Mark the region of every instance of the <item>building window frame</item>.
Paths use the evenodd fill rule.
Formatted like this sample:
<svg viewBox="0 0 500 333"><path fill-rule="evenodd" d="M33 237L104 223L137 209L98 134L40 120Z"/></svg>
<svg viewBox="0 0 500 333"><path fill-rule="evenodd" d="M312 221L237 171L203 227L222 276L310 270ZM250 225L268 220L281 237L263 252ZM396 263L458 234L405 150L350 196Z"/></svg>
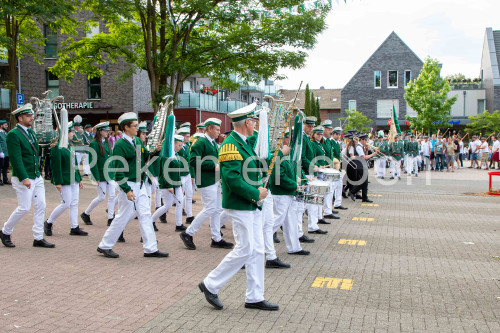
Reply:
<svg viewBox="0 0 500 333"><path fill-rule="evenodd" d="M374 71L374 89L381 89L381 88L382 74L381 76L382 71ZM378 81L378 87L377 84L377 73L379 74Z"/></svg>
<svg viewBox="0 0 500 333"><path fill-rule="evenodd" d="M102 94L101 77L93 77L95 78L88 79L87 82L87 87L88 95L87 93L88 100L101 100L102 98ZM92 97L92 96L94 92L98 92L98 97ZM96 81L98 78L98 82ZM94 82L91 81L94 80Z"/></svg>
<svg viewBox="0 0 500 333"><path fill-rule="evenodd" d="M52 30L49 26L45 25L44 26L44 27L45 49L44 47L45 55L45 59L57 59L57 52L58 48L57 43L57 35L58 37L57 31ZM55 50L55 55L54 52L54 48Z"/></svg>
<svg viewBox="0 0 500 333"><path fill-rule="evenodd" d="M398 75L399 75L398 70L388 70L387 73L387 88L390 89L397 89L399 84ZM390 83L391 72L396 72L396 84L395 86L391 86Z"/></svg>
<svg viewBox="0 0 500 333"><path fill-rule="evenodd" d="M410 82L411 82L412 78L411 70L405 70L405 74L404 78L405 86L406 88ZM409 72L409 78L408 80L407 75Z"/></svg>
<svg viewBox="0 0 500 333"><path fill-rule="evenodd" d="M50 98L54 98L60 95L60 90L59 92L60 87L59 78L52 73L48 70L45 70L46 88L47 92L49 89L52 93L47 96Z"/></svg>
<svg viewBox="0 0 500 333"><path fill-rule="evenodd" d="M353 110L357 111L357 101L355 100L349 100L348 103L348 109L349 111ZM354 105L354 107L351 107L351 105Z"/></svg>

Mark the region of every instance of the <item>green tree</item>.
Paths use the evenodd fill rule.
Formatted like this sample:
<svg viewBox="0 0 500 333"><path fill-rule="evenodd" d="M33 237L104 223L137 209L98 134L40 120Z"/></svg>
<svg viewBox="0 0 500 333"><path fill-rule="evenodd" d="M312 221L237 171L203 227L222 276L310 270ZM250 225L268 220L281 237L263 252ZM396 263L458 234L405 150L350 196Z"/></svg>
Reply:
<svg viewBox="0 0 500 333"><path fill-rule="evenodd" d="M491 113L486 110L483 113L476 116L471 116L467 117L472 121L466 127L465 131L474 134L480 134L480 133L484 135L497 134L500 132L500 111L497 110Z"/></svg>
<svg viewBox="0 0 500 333"><path fill-rule="evenodd" d="M35 61L39 63L43 63L43 56L38 53L39 48L45 45L44 34L41 29L45 25L52 29L59 29L64 33L75 34L78 21L72 15L77 11L80 1L76 0L0 0L0 48L7 50L8 69L9 77L8 81L4 81L5 87L10 89L10 106L11 110L15 109L17 104L16 99L16 90L18 87L18 80L17 65L18 59L27 56L32 56Z"/></svg>
<svg viewBox="0 0 500 333"><path fill-rule="evenodd" d="M371 129L367 125L373 122L360 112L353 110L345 110L347 117L342 117L338 119L344 122L343 129L345 134L350 130L356 130L362 132L367 132Z"/></svg>
<svg viewBox="0 0 500 333"><path fill-rule="evenodd" d="M405 116L411 122L411 128L420 131L429 130L433 132L439 128L449 127L448 121L451 119L450 112L452 105L456 102L457 97L448 98L447 93L452 90L447 80L440 77L440 66L437 60L428 57L425 62L418 78L407 85L404 97L409 106L416 111L417 117Z"/></svg>
<svg viewBox="0 0 500 333"><path fill-rule="evenodd" d="M146 70L150 81L150 92L155 110L164 94L169 93L177 97L186 78L194 74L209 77L214 84L233 90L242 85L268 77L283 78L277 71L281 68L298 68L304 65L307 54L305 50L313 49L318 34L326 28L325 20L329 7L323 6L307 11L300 9L298 14L278 13L274 9L301 4L299 0L230 0L226 1L218 0L209 1L191 0L86 0L85 5L96 17L107 22L106 31L82 40L69 40L57 63L51 70L70 81L76 71L94 77L103 74L100 66L106 62L122 59L131 65L124 77L131 75L138 70ZM264 15L258 10L273 10Z"/></svg>
<svg viewBox="0 0 500 333"><path fill-rule="evenodd" d="M305 97L304 104L304 112L306 116L312 116L311 107L311 95L310 91L309 86L310 85L306 84L305 92L304 93Z"/></svg>

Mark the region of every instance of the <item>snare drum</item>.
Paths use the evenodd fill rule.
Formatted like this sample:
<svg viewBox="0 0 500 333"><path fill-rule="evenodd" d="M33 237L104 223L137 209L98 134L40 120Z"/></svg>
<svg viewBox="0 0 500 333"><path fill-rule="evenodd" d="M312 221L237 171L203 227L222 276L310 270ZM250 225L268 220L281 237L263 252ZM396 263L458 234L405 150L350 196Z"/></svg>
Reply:
<svg viewBox="0 0 500 333"><path fill-rule="evenodd" d="M332 168L324 168L318 170L318 179L322 181L331 182L335 181L340 179L340 171L337 170Z"/></svg>

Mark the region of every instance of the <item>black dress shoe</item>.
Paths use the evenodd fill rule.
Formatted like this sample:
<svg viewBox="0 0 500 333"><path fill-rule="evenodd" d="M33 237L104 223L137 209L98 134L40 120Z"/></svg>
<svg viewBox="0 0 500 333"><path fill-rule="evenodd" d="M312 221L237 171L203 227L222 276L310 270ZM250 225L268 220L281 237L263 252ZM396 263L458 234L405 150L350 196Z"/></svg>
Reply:
<svg viewBox="0 0 500 333"><path fill-rule="evenodd" d="M125 242L124 235L123 237L123 232L122 232L117 241L120 242Z"/></svg>
<svg viewBox="0 0 500 333"><path fill-rule="evenodd" d="M158 231L158 227L157 229L155 222L152 222L154 230L156 233Z"/></svg>
<svg viewBox="0 0 500 333"><path fill-rule="evenodd" d="M91 225L93 224L91 220L89 215L84 212L80 215L80 216L83 222L87 225Z"/></svg>
<svg viewBox="0 0 500 333"><path fill-rule="evenodd" d="M109 219L108 218L107 226L110 226L113 220L113 218Z"/></svg>
<svg viewBox="0 0 500 333"><path fill-rule="evenodd" d="M331 222L329 222L323 219L319 219L318 222L318 224L331 224ZM332 217L328 216L323 216L326 218L330 218L334 219L335 218L339 218L337 217L336 217L332 215L330 216Z"/></svg>
<svg viewBox="0 0 500 333"><path fill-rule="evenodd" d="M327 234L328 232L329 231L320 230L322 229L318 229L313 231L308 231L309 234Z"/></svg>
<svg viewBox="0 0 500 333"><path fill-rule="evenodd" d="M9 247L15 247L11 240L11 235L7 235L0 231L0 238L4 246Z"/></svg>
<svg viewBox="0 0 500 333"><path fill-rule="evenodd" d="M363 199L362 202L370 203L374 202L372 200L365 198L367 199Z"/></svg>
<svg viewBox="0 0 500 333"><path fill-rule="evenodd" d="M165 252L155 251L157 252L149 253L144 253L144 257L159 257L157 258L164 257L168 257L169 255L169 254Z"/></svg>
<svg viewBox="0 0 500 333"><path fill-rule="evenodd" d="M300 250L300 251L289 253L287 254L294 255L310 255L310 251L304 250Z"/></svg>
<svg viewBox="0 0 500 333"><path fill-rule="evenodd" d="M184 231L188 228L183 225L179 225L181 226L176 226L175 231L180 232Z"/></svg>
<svg viewBox="0 0 500 333"><path fill-rule="evenodd" d="M70 235L84 236L88 236L88 232L86 232L79 228L79 226L75 227L77 228L71 228Z"/></svg>
<svg viewBox="0 0 500 333"><path fill-rule="evenodd" d="M102 249L98 247L97 250L97 252L102 253L105 257L112 258L117 258L120 256L111 249Z"/></svg>
<svg viewBox="0 0 500 333"><path fill-rule="evenodd" d="M198 286L199 286L200 291L204 293L205 297L209 304L210 304L218 310L222 310L223 309L223 305L218 298L218 295L216 294L212 294L206 287L202 281Z"/></svg>
<svg viewBox="0 0 500 333"><path fill-rule="evenodd" d="M343 206L336 206L338 207L334 207L334 209L345 210L349 209Z"/></svg>
<svg viewBox="0 0 500 333"><path fill-rule="evenodd" d="M291 266L291 265L284 263L278 258L277 258L273 260L267 260L266 263L265 268L274 268L279 269L290 268Z"/></svg>
<svg viewBox="0 0 500 333"><path fill-rule="evenodd" d="M46 220L44 223L44 232L46 236L52 236L52 227L53 225L48 223Z"/></svg>
<svg viewBox="0 0 500 333"><path fill-rule="evenodd" d="M275 311L279 310L279 306L276 304L271 303L265 300L260 302L254 303L245 303L245 308L254 309L264 310L269 311Z"/></svg>
<svg viewBox="0 0 500 333"><path fill-rule="evenodd" d="M39 240L34 240L33 243L33 247L38 247L51 248L55 248L55 244L49 243L43 239Z"/></svg>
<svg viewBox="0 0 500 333"><path fill-rule="evenodd" d="M314 239L310 238L305 235L304 235L299 238L299 242L304 243L314 243L315 241Z"/></svg>
<svg viewBox="0 0 500 333"><path fill-rule="evenodd" d="M211 247L216 248L231 249L235 246L234 245L233 243L226 242L226 241L222 239L218 242L215 242L212 238Z"/></svg>
<svg viewBox="0 0 500 333"><path fill-rule="evenodd" d="M280 243L280 241L277 236L277 232L276 231L273 235L273 242L276 243Z"/></svg>
<svg viewBox="0 0 500 333"><path fill-rule="evenodd" d="M185 232L184 230L182 233L181 231L180 237L187 249L188 248L190 250L195 250L196 248L196 247L193 241L193 237Z"/></svg>
<svg viewBox="0 0 500 333"><path fill-rule="evenodd" d="M160 219L159 217L161 223L167 223L166 217L166 213L162 214L160 217Z"/></svg>
<svg viewBox="0 0 500 333"><path fill-rule="evenodd" d="M194 219L194 216L190 217L188 217L186 218L186 222L184 223L188 224L191 224Z"/></svg>

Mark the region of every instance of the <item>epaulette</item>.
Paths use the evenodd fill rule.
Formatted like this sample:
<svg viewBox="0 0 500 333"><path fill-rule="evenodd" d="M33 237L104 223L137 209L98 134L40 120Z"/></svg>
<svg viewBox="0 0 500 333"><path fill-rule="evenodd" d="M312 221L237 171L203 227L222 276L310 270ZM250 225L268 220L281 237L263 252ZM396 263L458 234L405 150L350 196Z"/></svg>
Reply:
<svg viewBox="0 0 500 333"><path fill-rule="evenodd" d="M232 144L229 143L222 146L219 152L219 163L224 162L238 160L238 161L242 161L243 159L236 146Z"/></svg>

